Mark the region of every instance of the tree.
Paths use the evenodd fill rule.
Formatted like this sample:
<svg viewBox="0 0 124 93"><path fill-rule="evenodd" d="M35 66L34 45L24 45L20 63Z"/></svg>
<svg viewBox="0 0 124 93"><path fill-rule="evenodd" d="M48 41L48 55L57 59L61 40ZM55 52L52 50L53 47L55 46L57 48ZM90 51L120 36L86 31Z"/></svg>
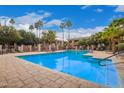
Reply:
<svg viewBox="0 0 124 93"><path fill-rule="evenodd" d="M72 25L71 21L68 20L66 23L66 25L68 29L68 40L70 40L70 28ZM68 49L70 45L70 44L68 41Z"/></svg>
<svg viewBox="0 0 124 93"><path fill-rule="evenodd" d="M62 46L64 49L64 29L66 25L65 23L61 23L60 26L61 30L62 29L63 34L62 38L63 36Z"/></svg>
<svg viewBox="0 0 124 93"><path fill-rule="evenodd" d="M13 45L13 44L18 42L21 38L20 34L18 32L15 28L6 26L3 26L2 30L0 32L0 43L4 45L7 44L8 46Z"/></svg>
<svg viewBox="0 0 124 93"><path fill-rule="evenodd" d="M7 43L7 34L6 36L7 32L7 28L8 30L7 26L6 28L1 26L0 33L0 44L4 44L3 45Z"/></svg>
<svg viewBox="0 0 124 93"><path fill-rule="evenodd" d="M70 28L72 25L71 21L68 20L66 23L66 25L68 29L68 39L70 39Z"/></svg>
<svg viewBox="0 0 124 93"><path fill-rule="evenodd" d="M10 19L10 21L9 21L12 25L16 23L15 22L14 19Z"/></svg>
<svg viewBox="0 0 124 93"><path fill-rule="evenodd" d="M16 29L12 27L10 27L10 30L7 37L8 39L8 41L7 41L9 44L13 44L18 42L21 38L21 37Z"/></svg>
<svg viewBox="0 0 124 93"><path fill-rule="evenodd" d="M19 33L22 38L20 38L22 39L18 41L18 45L23 45L21 44L28 45L33 45L38 43L37 40L37 39L34 33L30 32L27 32L23 30L19 30Z"/></svg>
<svg viewBox="0 0 124 93"><path fill-rule="evenodd" d="M39 21L41 20L37 21L35 24L35 28L37 29L37 35L39 39L40 37L40 32L39 31L42 26L43 28L43 21ZM40 43L40 42L39 41L39 43Z"/></svg>
<svg viewBox="0 0 124 93"><path fill-rule="evenodd" d="M87 39L86 38L82 38L84 39L80 39L78 42L78 45L82 46L86 46L87 44Z"/></svg>
<svg viewBox="0 0 124 93"><path fill-rule="evenodd" d="M51 44L55 42L56 35L54 31L49 30L48 33L48 40L49 44Z"/></svg>
<svg viewBox="0 0 124 93"><path fill-rule="evenodd" d="M42 39L41 37L42 41L44 41L46 43L47 43L51 44L55 42L56 35L54 31L49 30L46 32L41 33L43 34Z"/></svg>
<svg viewBox="0 0 124 93"><path fill-rule="evenodd" d="M11 24L12 27L14 23L15 25L15 20L14 19L10 19L10 21L9 21ZM14 43L14 49L16 49L17 45L16 47L16 43Z"/></svg>
<svg viewBox="0 0 124 93"><path fill-rule="evenodd" d="M116 49L116 43L118 43L119 35L118 33L119 29L114 25L112 25L107 28L109 29L106 29L104 36L106 39L107 40L109 41L109 49L113 51L117 50Z"/></svg>
<svg viewBox="0 0 124 93"><path fill-rule="evenodd" d="M29 28L30 32L31 30L31 33L34 28L34 26L32 25L30 25Z"/></svg>

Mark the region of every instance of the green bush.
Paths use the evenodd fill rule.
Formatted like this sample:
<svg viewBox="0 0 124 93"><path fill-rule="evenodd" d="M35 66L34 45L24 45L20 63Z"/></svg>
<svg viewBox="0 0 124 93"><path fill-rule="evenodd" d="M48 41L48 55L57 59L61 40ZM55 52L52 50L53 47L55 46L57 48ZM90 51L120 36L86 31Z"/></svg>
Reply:
<svg viewBox="0 0 124 93"><path fill-rule="evenodd" d="M119 43L117 46L118 50L120 51L124 50L124 43Z"/></svg>

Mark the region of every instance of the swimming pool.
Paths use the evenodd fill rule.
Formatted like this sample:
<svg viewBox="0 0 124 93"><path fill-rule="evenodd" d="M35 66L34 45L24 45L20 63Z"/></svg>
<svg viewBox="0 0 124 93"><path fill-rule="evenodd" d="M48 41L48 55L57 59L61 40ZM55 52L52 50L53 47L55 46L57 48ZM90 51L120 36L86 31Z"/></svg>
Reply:
<svg viewBox="0 0 124 93"><path fill-rule="evenodd" d="M111 60L106 60L103 62L109 64L106 66L101 66L98 64L98 60L100 59L94 58L91 56L86 56L82 54L89 53L86 51L65 51L63 52L48 53L42 54L31 55L21 56L17 56L20 58L25 60L39 65L42 66L46 67L53 70L65 73L76 77L82 79L88 80L88 81L96 83L104 87L104 86L111 87L121 87L120 79L119 78L115 68Z"/></svg>

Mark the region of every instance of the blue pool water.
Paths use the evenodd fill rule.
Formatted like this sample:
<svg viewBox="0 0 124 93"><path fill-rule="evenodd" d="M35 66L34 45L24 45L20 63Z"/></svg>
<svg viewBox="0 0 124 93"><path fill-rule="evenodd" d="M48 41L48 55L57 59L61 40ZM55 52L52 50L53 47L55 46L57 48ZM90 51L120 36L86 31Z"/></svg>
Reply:
<svg viewBox="0 0 124 93"><path fill-rule="evenodd" d="M66 51L64 52L55 53L39 54L35 55L19 56L18 57L25 60L39 65L42 66L61 72L66 73L70 75L74 76L78 78L87 80L98 84L102 86L113 87L121 87L120 79L119 78L115 68L111 60L107 60L103 62L103 64L107 63L109 65L105 66L100 66L98 63L98 61L99 59L94 58L90 56L84 56L83 54L87 53L87 51Z"/></svg>

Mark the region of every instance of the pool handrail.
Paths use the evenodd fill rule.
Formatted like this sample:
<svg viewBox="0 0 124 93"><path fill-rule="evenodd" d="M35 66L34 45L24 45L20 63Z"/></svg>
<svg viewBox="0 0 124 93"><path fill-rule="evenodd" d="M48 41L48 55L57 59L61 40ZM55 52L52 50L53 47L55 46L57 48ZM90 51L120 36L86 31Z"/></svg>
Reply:
<svg viewBox="0 0 124 93"><path fill-rule="evenodd" d="M124 51L120 51L118 52L117 52L112 55L105 58L98 61L98 64L101 66L106 66L106 64L101 64L101 62L110 58L117 55L124 53Z"/></svg>

